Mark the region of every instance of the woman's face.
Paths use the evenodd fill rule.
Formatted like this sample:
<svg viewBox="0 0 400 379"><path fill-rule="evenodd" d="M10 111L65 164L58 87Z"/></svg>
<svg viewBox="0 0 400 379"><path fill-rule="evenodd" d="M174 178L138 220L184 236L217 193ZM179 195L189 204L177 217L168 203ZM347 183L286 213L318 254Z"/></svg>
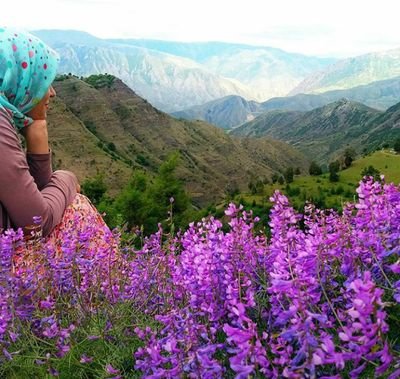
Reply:
<svg viewBox="0 0 400 379"><path fill-rule="evenodd" d="M34 120L46 120L47 118L47 111L49 106L50 98L56 96L56 92L52 86L50 86L49 89L46 94L42 99L32 110L27 113L27 117L28 116Z"/></svg>

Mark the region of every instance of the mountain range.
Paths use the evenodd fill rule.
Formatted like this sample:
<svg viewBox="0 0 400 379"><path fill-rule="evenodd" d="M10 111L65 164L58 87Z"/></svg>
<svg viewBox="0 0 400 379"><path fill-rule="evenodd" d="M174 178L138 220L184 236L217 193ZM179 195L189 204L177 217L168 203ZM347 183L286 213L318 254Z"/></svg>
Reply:
<svg viewBox="0 0 400 379"><path fill-rule="evenodd" d="M293 95L300 93L320 93L332 90L342 89L346 89L380 80L388 79L400 75L400 48L396 49L372 53L345 59L336 62L326 68L307 77L288 94Z"/></svg>
<svg viewBox="0 0 400 379"><path fill-rule="evenodd" d="M289 167L299 167L304 173L309 163L308 157L322 163L335 159L349 145L359 152L376 148L399 136L400 66L400 49L360 56L338 61L289 53L273 48L216 42L188 43L146 40L121 40L101 39L83 32L50 30L33 32L59 52L61 58L60 71L69 74L60 77L55 86L59 95L50 121L57 125L51 130L55 165L71 167L82 177L92 176L97 171L105 172L111 192L116 191L127 181L133 168L154 172L172 151L179 151L183 161L178 173L197 204L204 204L222 197L228 187L246 188L248 182L256 177L266 178ZM229 134L209 123L232 130ZM76 145L66 143L71 140L78 141ZM106 75L83 76L108 72ZM79 147L81 140L85 147Z"/></svg>
<svg viewBox="0 0 400 379"><path fill-rule="evenodd" d="M305 93L312 94L351 88L382 80L392 79L400 75L400 48L392 50L367 54L340 60L328 58L321 58L292 53L270 47L218 42L199 42L191 43L137 39L101 39L84 32L69 30L39 30L33 32L60 53L61 59L60 72L85 76L101 73L110 73L120 78L137 93L161 110L168 112L179 111L230 95L237 95L249 100L264 102L271 98Z"/></svg>
<svg viewBox="0 0 400 379"><path fill-rule="evenodd" d="M188 109L171 113L175 117L194 120L203 120L225 129L233 128L251 120L265 112L273 110L302 111L308 111L325 105L343 98L362 103L373 108L380 110L385 110L400 101L400 77L379 81L345 90L340 90L330 91L319 94L298 94L293 96L272 98L262 103L251 101L247 101L242 97L233 95L212 101L199 106L195 106Z"/></svg>
<svg viewBox="0 0 400 379"><path fill-rule="evenodd" d="M395 139L400 137L400 103L383 112L366 106L366 105L344 99L337 101L316 109L307 112L274 110L267 112L251 121L231 130L232 135L251 137L267 137L275 138L290 144L319 163L326 163L337 158L347 147L352 147L359 153L373 150L385 144L392 145Z"/></svg>
<svg viewBox="0 0 400 379"><path fill-rule="evenodd" d="M143 40L107 40L94 37L87 33L76 31L41 30L32 32L59 52L61 58L60 73L70 73L80 76L102 73L112 74L120 78L137 93L161 110L168 112L176 111L229 95L239 95L249 100L263 101L271 97L285 95L310 74L325 67L335 61L331 59L311 57L298 54L288 53L274 48L215 42L190 43Z"/></svg>
<svg viewBox="0 0 400 379"><path fill-rule="evenodd" d="M158 110L136 94L120 80L110 75L100 75L81 80L77 77L65 75L59 78L54 84L57 94L53 108L49 113L49 134L56 168L66 168L77 173L80 179L94 176L99 172L103 172L111 193L115 194L128 181L133 169L141 169L152 173L156 172L161 163L174 151L178 151L182 159L177 174L184 182L196 204L202 205L222 199L227 188L236 187L243 190L254 177L269 179L273 173L284 171L288 167L298 167L305 173L309 162L303 155L285 143L267 138L255 139L242 138L228 135L221 129L203 122L180 121Z"/></svg>

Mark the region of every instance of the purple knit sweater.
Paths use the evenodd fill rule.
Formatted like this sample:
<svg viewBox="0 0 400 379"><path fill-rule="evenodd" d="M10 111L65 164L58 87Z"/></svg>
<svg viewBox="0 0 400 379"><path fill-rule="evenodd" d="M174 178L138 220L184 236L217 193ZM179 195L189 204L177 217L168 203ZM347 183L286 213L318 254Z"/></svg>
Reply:
<svg viewBox="0 0 400 379"><path fill-rule="evenodd" d="M0 111L0 229L24 227L32 225L34 216L41 216L43 236L47 236L61 220L64 210L73 200L76 194L77 179L75 175L68 171L52 171L51 164L51 154L25 154L20 143L17 133L7 113Z"/></svg>

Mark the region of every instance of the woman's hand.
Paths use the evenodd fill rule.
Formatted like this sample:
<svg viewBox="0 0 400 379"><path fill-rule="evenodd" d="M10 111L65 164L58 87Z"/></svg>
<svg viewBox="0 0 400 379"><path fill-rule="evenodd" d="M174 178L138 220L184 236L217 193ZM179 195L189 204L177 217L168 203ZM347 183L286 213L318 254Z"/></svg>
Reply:
<svg viewBox="0 0 400 379"><path fill-rule="evenodd" d="M47 120L35 120L32 124L26 127L24 131L24 135L26 140L27 150L29 153L38 154L48 154L49 152L48 136L47 125Z"/></svg>

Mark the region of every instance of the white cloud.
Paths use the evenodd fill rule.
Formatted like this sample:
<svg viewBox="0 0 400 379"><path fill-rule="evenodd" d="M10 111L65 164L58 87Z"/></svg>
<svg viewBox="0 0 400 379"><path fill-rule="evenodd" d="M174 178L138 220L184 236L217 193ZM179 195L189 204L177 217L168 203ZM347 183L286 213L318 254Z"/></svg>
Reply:
<svg viewBox="0 0 400 379"><path fill-rule="evenodd" d="M131 0L43 0L39 3L28 0L21 0L17 3L9 2L1 5L0 24L21 27L27 29L74 29L86 31L100 37L152 38L187 41L217 40L258 44L279 47L286 50L319 55L353 55L376 50L400 47L400 31L397 20L400 8L400 3L396 0L365 1L357 0L338 0L334 1L318 0L281 0L277 1L265 0L170 0L166 1L158 0L135 1Z"/></svg>

